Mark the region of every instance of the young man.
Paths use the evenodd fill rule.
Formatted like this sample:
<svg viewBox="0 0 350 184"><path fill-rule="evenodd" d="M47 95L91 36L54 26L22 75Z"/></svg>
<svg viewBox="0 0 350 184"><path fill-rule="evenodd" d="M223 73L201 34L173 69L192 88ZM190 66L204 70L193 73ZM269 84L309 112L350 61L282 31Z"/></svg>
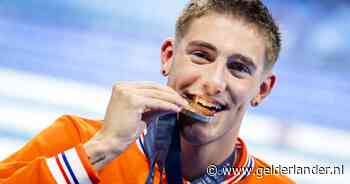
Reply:
<svg viewBox="0 0 350 184"><path fill-rule="evenodd" d="M257 177L256 170L269 167L266 163L248 154L244 143L238 136L242 120L248 107L258 106L271 91L277 78L272 72L272 66L276 62L280 49L280 37L278 29L267 8L258 0L191 0L177 21L175 38L166 39L161 48L161 73L168 78L168 84L164 86L150 82L127 82L114 85L111 98L103 121L89 120L74 116L62 116L51 126L32 139L28 144L0 164L0 183L127 183L138 184L147 182L156 183L161 182L166 183L168 174L161 170L159 165L153 167L150 161L156 150L148 149L152 143L151 136L157 128L151 118L167 112L180 112L183 108L188 109L194 108L198 111L208 111L212 113L210 124L186 118L178 119L177 124L180 133L181 159L181 176L184 183L294 183L285 176L268 174ZM219 169L225 168L246 169L228 173L212 173L210 169L215 165Z"/></svg>

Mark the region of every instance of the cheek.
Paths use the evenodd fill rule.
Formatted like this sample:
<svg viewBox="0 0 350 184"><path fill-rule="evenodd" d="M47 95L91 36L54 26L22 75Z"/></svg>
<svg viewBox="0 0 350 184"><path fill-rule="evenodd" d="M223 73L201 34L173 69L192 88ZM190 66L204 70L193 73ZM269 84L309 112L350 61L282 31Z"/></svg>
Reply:
<svg viewBox="0 0 350 184"><path fill-rule="evenodd" d="M246 80L248 81L239 81L231 83L230 88L231 88L230 93L230 95L234 103L239 106L248 103L253 98L255 90L254 87L253 82Z"/></svg>
<svg viewBox="0 0 350 184"><path fill-rule="evenodd" d="M174 65L174 69L171 72L168 79L168 85L172 87L174 89L178 91L180 91L186 88L196 82L200 77L200 72L198 71L190 65L186 65L182 63L184 62L179 62Z"/></svg>

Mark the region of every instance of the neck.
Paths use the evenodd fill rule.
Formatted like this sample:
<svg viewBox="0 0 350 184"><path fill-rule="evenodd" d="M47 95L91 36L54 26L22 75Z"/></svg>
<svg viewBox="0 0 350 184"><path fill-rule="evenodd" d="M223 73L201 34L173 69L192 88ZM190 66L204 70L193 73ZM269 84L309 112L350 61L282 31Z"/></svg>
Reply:
<svg viewBox="0 0 350 184"><path fill-rule="evenodd" d="M185 179L191 181L205 174L208 166L212 164L217 165L222 163L232 154L235 149L235 145L238 135L240 127L243 117L245 110L240 109L237 117L231 121L234 125L231 129L222 136L215 140L207 144L195 145L189 143L186 139L181 136L181 154L182 174Z"/></svg>
<svg viewBox="0 0 350 184"><path fill-rule="evenodd" d="M222 137L218 141L214 141L208 144L196 146L192 145L182 138L181 139L181 146L182 151L181 155L182 163L182 173L184 178L191 181L197 178L206 173L207 167L212 164L218 165L224 162L233 152L235 148L234 147L237 136L238 135L232 136L232 133L228 133Z"/></svg>

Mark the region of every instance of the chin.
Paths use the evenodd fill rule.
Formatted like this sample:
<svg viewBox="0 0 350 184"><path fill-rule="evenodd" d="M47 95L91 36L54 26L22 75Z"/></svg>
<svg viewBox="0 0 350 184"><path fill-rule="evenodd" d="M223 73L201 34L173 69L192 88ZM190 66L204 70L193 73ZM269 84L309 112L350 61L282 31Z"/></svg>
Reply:
<svg viewBox="0 0 350 184"><path fill-rule="evenodd" d="M213 129L214 127L209 126L211 125L206 125L200 122L196 122L194 123L188 124L181 126L181 135L183 139L187 142L192 145L200 145L207 144L217 139L218 134L213 133Z"/></svg>
<svg viewBox="0 0 350 184"><path fill-rule="evenodd" d="M222 121L226 118L224 118L223 114L219 114L213 118L212 122L209 123L197 121L188 116L180 114L179 119L181 136L187 143L195 146L208 144L220 138L222 134L224 134L225 130L224 129L225 126L222 125L226 124Z"/></svg>

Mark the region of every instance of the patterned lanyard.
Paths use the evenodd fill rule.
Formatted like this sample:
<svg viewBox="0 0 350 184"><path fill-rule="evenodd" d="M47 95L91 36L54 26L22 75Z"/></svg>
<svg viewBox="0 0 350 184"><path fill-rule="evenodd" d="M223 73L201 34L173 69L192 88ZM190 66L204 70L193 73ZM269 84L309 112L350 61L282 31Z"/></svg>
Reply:
<svg viewBox="0 0 350 184"><path fill-rule="evenodd" d="M150 130L145 139L145 152L150 162L150 172L146 180L146 184L153 184L153 181L155 169L155 164L157 163L161 174L160 179L160 183L162 183L162 176L164 169L166 174L168 183L177 184L182 184L181 166L181 162L180 153L181 155L180 140L179 129L176 124L177 118L177 113L170 113L157 117L156 121L150 124Z"/></svg>

